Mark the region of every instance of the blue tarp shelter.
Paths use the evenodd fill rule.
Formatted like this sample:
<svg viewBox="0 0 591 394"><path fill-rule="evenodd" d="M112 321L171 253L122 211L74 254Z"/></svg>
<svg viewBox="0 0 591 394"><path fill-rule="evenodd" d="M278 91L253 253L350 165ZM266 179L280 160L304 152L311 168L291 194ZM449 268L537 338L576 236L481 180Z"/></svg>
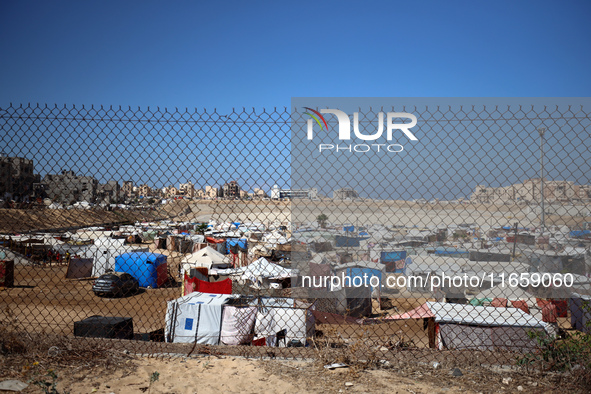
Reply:
<svg viewBox="0 0 591 394"><path fill-rule="evenodd" d="M167 256L159 254L144 252L126 253L120 255L115 258L115 271L128 273L137 279L141 287L150 287L155 288L167 281L167 275Z"/></svg>

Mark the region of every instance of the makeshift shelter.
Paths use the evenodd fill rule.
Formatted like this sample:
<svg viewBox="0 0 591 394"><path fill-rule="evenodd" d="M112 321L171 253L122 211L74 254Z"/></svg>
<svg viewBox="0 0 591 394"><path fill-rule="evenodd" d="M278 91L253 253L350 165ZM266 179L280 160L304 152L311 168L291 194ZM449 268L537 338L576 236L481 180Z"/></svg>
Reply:
<svg viewBox="0 0 591 394"><path fill-rule="evenodd" d="M103 237L94 240L94 244L89 246L84 250L77 253L80 257L88 259L93 259L92 276L97 277L105 273L109 270L115 270L115 263L116 257L124 253L143 252L149 252L149 248L133 246L125 243L125 239L118 239Z"/></svg>
<svg viewBox="0 0 591 394"><path fill-rule="evenodd" d="M386 272L402 273L405 265L405 261L407 256L407 250L396 250L394 251L381 251L379 259L380 263L386 265Z"/></svg>
<svg viewBox="0 0 591 394"><path fill-rule="evenodd" d="M205 267L209 269L214 268L224 268L228 266L229 262L229 258L211 247L208 246L198 251L184 257L181 261L181 267L185 270L192 267ZM189 267L185 267L186 264Z"/></svg>
<svg viewBox="0 0 591 394"><path fill-rule="evenodd" d="M587 295L581 295L573 292L569 300L569 307L571 315L571 326L575 329L587 333L591 333L591 327L589 323L591 320L591 296Z"/></svg>
<svg viewBox="0 0 591 394"><path fill-rule="evenodd" d="M428 319L428 329L429 343L431 347L457 349L500 350L519 351L536 349L538 344L527 335L529 331L545 332L550 335L554 335L554 331L550 325L516 308L499 308L434 302L427 302L421 306L405 313L388 317L385 319L415 319L419 318Z"/></svg>
<svg viewBox="0 0 591 394"><path fill-rule="evenodd" d="M237 306L225 305L223 311L221 332L220 339L220 343L227 345L243 345L250 344L253 339L253 330L257 313L257 308L254 306Z"/></svg>
<svg viewBox="0 0 591 394"><path fill-rule="evenodd" d="M259 298L256 302L260 302L257 313L254 331L256 344L270 346L287 346L295 343L299 346L305 346L308 338L314 336L315 326L315 320L312 312L313 308L312 304L298 301L294 299L270 298Z"/></svg>
<svg viewBox="0 0 591 394"><path fill-rule="evenodd" d="M167 342L184 343L192 343L216 345L219 343L222 326L222 316L223 306L231 296L223 294L211 294L195 292L174 300L167 302L167 310L165 318L165 337Z"/></svg>
<svg viewBox="0 0 591 394"><path fill-rule="evenodd" d="M270 280L275 279L286 279L291 278L292 270L280 266L270 262L262 257L247 266L242 274L242 280L249 280L259 287L264 288L269 287Z"/></svg>
<svg viewBox="0 0 591 394"><path fill-rule="evenodd" d="M138 281L141 287L150 287L155 288L161 286L168 281L167 262L167 256L160 254L142 252L140 253L127 253L117 256L115 260L115 270L118 272L126 272L135 277Z"/></svg>

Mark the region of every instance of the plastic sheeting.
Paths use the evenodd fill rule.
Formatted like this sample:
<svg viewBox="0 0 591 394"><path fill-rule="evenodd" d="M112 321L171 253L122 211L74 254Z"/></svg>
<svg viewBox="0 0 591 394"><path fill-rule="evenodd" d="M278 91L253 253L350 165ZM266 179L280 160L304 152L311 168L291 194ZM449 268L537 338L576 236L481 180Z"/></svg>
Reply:
<svg viewBox="0 0 591 394"><path fill-rule="evenodd" d="M216 294L232 294L232 282L229 278L221 281L215 282L209 282L201 280L197 278L190 278L186 273L184 279L184 294L186 295L195 292L207 293Z"/></svg>
<svg viewBox="0 0 591 394"><path fill-rule="evenodd" d="M216 345L219 343L222 323L222 314L223 306L230 297L229 295L198 293L192 293L177 299L167 302L167 310L165 320L165 337L167 342L184 343L192 343Z"/></svg>
<svg viewBox="0 0 591 394"><path fill-rule="evenodd" d="M251 343L253 336L253 330L257 311L257 307L243 307L225 306L224 308L222 322L221 335L220 340L222 344L229 345L242 345Z"/></svg>

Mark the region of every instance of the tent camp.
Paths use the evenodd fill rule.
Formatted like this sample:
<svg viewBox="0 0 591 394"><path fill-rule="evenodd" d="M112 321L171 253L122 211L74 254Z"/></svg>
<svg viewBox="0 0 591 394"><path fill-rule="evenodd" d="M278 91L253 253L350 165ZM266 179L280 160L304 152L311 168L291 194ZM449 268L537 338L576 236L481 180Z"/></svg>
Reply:
<svg viewBox="0 0 591 394"><path fill-rule="evenodd" d="M167 342L192 343L217 345L221 342L228 345L249 344L254 339L259 345L276 346L286 346L294 340L305 346L307 338L314 335L315 324L314 317L312 313L313 305L292 299L262 297L245 301L236 306L235 295L213 294L194 292L167 303L165 337ZM278 336L282 341L277 341Z"/></svg>
<svg viewBox="0 0 591 394"><path fill-rule="evenodd" d="M222 316L223 306L232 295L221 294L211 294L195 292L174 300L167 302L167 310L165 320L165 337L167 342L208 344L215 345L219 343L222 326Z"/></svg>
<svg viewBox="0 0 591 394"><path fill-rule="evenodd" d="M424 318L428 320L428 333L430 347L457 349L502 350L514 351L533 350L537 348L536 342L528 336L528 331L538 331L545 332L550 335L554 334L552 327L517 308L499 308L435 302L427 302L421 306L405 313L388 317L395 320Z"/></svg>

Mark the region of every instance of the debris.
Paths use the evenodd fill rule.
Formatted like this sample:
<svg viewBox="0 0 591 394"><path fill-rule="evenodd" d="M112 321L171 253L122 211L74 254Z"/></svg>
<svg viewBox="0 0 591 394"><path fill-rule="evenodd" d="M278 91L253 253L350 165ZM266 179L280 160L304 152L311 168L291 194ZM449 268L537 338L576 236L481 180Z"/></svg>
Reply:
<svg viewBox="0 0 591 394"><path fill-rule="evenodd" d="M505 377L507 378L503 378L502 383L507 385L511 383L510 382L512 381L512 378L510 377Z"/></svg>
<svg viewBox="0 0 591 394"><path fill-rule="evenodd" d="M451 370L451 375L454 376L458 377L459 376L463 376L463 374L459 368L455 368Z"/></svg>
<svg viewBox="0 0 591 394"><path fill-rule="evenodd" d="M337 368L345 368L350 367L346 364L342 363L332 363L334 364L325 365L324 368L329 370L333 370Z"/></svg>
<svg viewBox="0 0 591 394"><path fill-rule="evenodd" d="M58 356L60 353L60 349L56 346L51 346L48 350L48 356L53 357Z"/></svg>
<svg viewBox="0 0 591 394"><path fill-rule="evenodd" d="M348 387L352 387L353 385L353 383L351 382L345 382L345 386Z"/></svg>
<svg viewBox="0 0 591 394"><path fill-rule="evenodd" d="M435 369L439 369L441 366L442 365L438 362L434 362L433 361L432 366Z"/></svg>
<svg viewBox="0 0 591 394"><path fill-rule="evenodd" d="M519 391L523 391L524 387L523 389L523 386L518 386L517 389Z"/></svg>
<svg viewBox="0 0 591 394"><path fill-rule="evenodd" d="M18 380L5 380L0 382L0 390L13 391L21 391L29 386L25 383Z"/></svg>

